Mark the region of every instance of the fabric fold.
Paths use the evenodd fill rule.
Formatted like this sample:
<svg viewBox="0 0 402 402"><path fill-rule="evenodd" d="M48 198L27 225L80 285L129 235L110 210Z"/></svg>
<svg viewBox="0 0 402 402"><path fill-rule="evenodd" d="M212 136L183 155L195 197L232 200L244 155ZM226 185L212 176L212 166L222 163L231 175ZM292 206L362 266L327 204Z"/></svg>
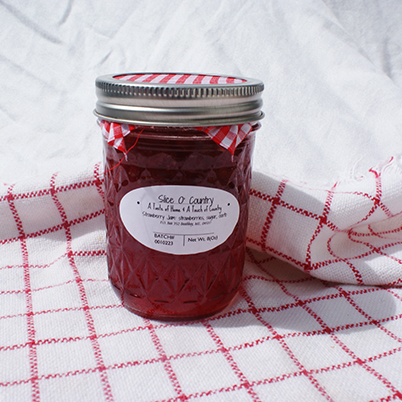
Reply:
<svg viewBox="0 0 402 402"><path fill-rule="evenodd" d="M275 178L259 172L254 172L251 194L250 219L248 234L248 246L269 253L285 261L314 276L325 280L362 285L378 285L397 286L402 284L402 195L400 190L402 182L402 171L400 158L393 158L387 163L370 170L366 176L360 179L336 183L332 188L316 189Z"/></svg>

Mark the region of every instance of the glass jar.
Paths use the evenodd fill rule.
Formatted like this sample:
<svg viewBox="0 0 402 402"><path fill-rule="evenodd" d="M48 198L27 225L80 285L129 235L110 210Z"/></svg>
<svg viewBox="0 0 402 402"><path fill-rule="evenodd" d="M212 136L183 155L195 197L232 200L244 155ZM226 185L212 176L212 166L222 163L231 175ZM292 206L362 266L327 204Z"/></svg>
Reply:
<svg viewBox="0 0 402 402"><path fill-rule="evenodd" d="M103 131L105 172L105 212L107 232L107 258L110 283L126 308L143 317L162 320L191 320L210 316L224 309L233 299L241 282L244 263L250 181L255 133L263 116L261 112L261 93L264 85L259 81L245 78L190 74L141 73L98 77L96 82L98 101L95 112Z"/></svg>

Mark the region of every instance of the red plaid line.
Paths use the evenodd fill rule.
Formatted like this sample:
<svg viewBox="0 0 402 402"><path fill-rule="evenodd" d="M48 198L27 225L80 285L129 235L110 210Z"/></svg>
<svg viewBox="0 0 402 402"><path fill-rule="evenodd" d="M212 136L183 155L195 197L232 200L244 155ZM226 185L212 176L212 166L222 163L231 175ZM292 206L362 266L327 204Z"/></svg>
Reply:
<svg viewBox="0 0 402 402"><path fill-rule="evenodd" d="M39 401L38 367L37 362L37 354L35 344L35 336L36 338L35 327L33 317L33 312L31 286L31 275L29 267L29 257L23 224L19 216L15 205L13 193L13 186L9 186L7 197L8 204L18 230L18 241L21 251L23 272L24 286L24 293L26 305L26 310L27 326L26 331L27 335L28 355L30 376L32 401Z"/></svg>

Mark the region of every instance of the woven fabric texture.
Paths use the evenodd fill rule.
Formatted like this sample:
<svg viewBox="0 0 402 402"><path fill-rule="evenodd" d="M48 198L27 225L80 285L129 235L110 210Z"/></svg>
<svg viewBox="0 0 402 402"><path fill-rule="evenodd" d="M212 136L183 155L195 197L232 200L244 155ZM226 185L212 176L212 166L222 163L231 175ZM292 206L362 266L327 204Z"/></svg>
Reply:
<svg viewBox="0 0 402 402"><path fill-rule="evenodd" d="M0 194L0 210L3 217L0 238L0 399L6 401L159 401L295 401L393 400L402 398L402 379L400 372L402 349L402 290L397 286L353 285L330 282L336 271L322 265L323 261L343 259L347 268L342 273L347 283L374 277L362 269L365 257L394 259L385 255L388 248L372 242L394 237L400 232L375 226L370 216L390 210L376 194L329 190L309 193L312 200L322 200L308 205L309 198L295 197L301 189L288 183L266 183L261 191L262 178L256 175L251 193L252 203L249 244L279 255L296 266L279 261L266 253L249 249L242 284L238 295L230 307L217 316L197 322L167 324L140 318L124 309L108 284L104 245L105 237L102 177L99 163L92 170L76 176L54 174L35 183L25 182L3 187ZM351 194L362 199L360 221L367 216L365 229L344 228L334 207L337 196L346 198ZM356 256L351 245L347 256L319 255L314 254L314 240L320 238L321 230L328 238L320 242L331 244L337 232L361 252ZM269 241L277 215L286 223L286 214L295 214L308 221L283 234L283 241L276 243ZM298 228L310 231L304 246L311 263L306 263L302 249L291 255L291 245L299 242ZM379 173L374 174L373 191L379 188ZM377 282L395 282L394 277L385 277ZM392 164L381 172L392 171ZM312 272L324 278L313 278Z"/></svg>
<svg viewBox="0 0 402 402"><path fill-rule="evenodd" d="M271 178L256 172L251 193L251 207L249 231L249 246L265 251L293 264L302 270L314 276L325 280L356 284L400 286L402 278L402 195L401 191L402 175L401 160L394 159L387 163L371 169L366 176L358 180L337 183L325 189L316 189L294 184L286 180Z"/></svg>

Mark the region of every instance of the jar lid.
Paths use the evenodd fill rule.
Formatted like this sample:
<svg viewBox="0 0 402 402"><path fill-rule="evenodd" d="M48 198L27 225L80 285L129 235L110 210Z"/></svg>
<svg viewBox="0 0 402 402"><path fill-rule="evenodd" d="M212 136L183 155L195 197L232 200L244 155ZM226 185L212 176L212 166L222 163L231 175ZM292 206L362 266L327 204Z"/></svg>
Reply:
<svg viewBox="0 0 402 402"><path fill-rule="evenodd" d="M264 86L261 81L249 78L198 74L172 73L132 73L128 74L106 75L96 78L96 92L98 100L96 104L95 115L102 119L119 122L143 125L164 126L210 126L231 125L252 122L262 119L264 115L261 111L262 101L261 96Z"/></svg>

